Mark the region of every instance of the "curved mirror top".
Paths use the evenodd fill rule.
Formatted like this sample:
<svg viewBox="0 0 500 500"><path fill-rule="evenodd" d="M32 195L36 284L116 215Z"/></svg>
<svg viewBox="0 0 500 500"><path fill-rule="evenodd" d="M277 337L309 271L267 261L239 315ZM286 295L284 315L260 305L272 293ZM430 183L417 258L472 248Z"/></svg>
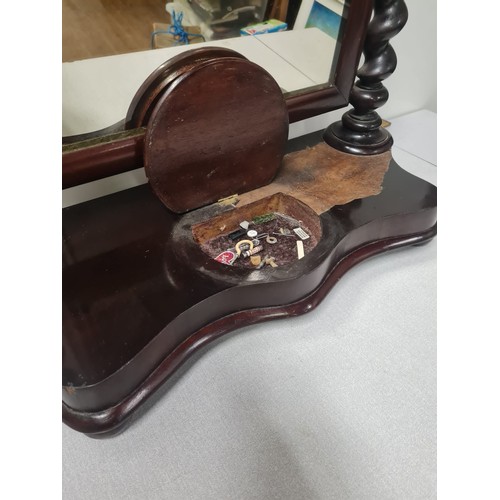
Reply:
<svg viewBox="0 0 500 500"><path fill-rule="evenodd" d="M349 0L177 0L167 3L148 1L133 5L125 0L75 2L71 0L63 0L63 41L62 98L63 109L62 132L64 136L89 133L109 126L123 119L136 92L149 74L168 59L190 49L211 46L230 48L266 69L276 80L287 98L302 95L331 85L349 15ZM168 20L178 19L182 12L181 24L190 41L187 45L178 43L165 30L169 29ZM273 30L287 28L283 31L257 34L259 24L261 29ZM277 19L262 26L262 21Z"/></svg>

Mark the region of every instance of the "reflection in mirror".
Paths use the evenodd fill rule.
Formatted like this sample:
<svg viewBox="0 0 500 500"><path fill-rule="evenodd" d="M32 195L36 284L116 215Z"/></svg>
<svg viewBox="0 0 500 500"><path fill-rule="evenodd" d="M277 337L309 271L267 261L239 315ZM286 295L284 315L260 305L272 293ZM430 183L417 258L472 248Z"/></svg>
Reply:
<svg viewBox="0 0 500 500"><path fill-rule="evenodd" d="M190 49L211 46L230 48L266 69L276 80L287 97L301 94L321 85L328 85L333 63L337 62L343 31L348 15L348 0L177 0L158 6L158 2L140 2L141 6L131 4L125 0L75 2L71 0L63 0L63 121L63 137L89 133L122 121L136 92L147 77L159 66L167 60ZM171 35L181 12L180 24L189 40L189 44L182 44ZM265 33L265 30L281 29L286 25L286 31ZM148 3L153 7L148 11Z"/></svg>

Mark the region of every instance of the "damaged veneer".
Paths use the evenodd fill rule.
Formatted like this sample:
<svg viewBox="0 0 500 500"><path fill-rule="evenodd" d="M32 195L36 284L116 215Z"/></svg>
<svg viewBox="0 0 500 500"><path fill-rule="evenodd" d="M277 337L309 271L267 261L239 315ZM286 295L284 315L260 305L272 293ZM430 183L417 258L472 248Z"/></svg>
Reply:
<svg viewBox="0 0 500 500"><path fill-rule="evenodd" d="M304 252L309 253L317 244L321 238L322 230L319 216L302 202L288 195L278 193L217 216L207 221L192 226L193 237L205 253L223 264L249 268L257 267L261 270L265 265L273 267L286 265L298 260L297 241L303 241ZM242 221L248 222L248 230L244 231L240 238L235 240L231 239L231 234L238 230ZM238 246L242 241L250 247L247 254L241 252ZM251 260L255 253L261 253L261 262L257 259ZM262 220L263 215L268 215ZM263 260L264 265L260 266Z"/></svg>
<svg viewBox="0 0 500 500"><path fill-rule="evenodd" d="M210 219L193 225L192 230L194 240L206 254L222 264L240 267L262 269L265 265L274 267L287 265L304 257L317 245L322 235L320 215L333 207L358 199L379 194L382 188L383 179L391 157L390 152L368 157L357 157L335 150L324 143L286 155L274 181L267 185L232 198L233 203L237 200L239 206ZM257 259L249 259L256 253L262 253L263 263ZM239 251L238 243L244 244L247 253Z"/></svg>

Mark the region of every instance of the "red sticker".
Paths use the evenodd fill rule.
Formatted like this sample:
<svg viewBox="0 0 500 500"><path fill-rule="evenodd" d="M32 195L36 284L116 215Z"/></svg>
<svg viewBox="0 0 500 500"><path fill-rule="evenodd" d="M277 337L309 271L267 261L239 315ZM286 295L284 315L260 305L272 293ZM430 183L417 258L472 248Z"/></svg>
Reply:
<svg viewBox="0 0 500 500"><path fill-rule="evenodd" d="M235 259L236 259L236 254L233 252L228 250L219 254L215 259L217 261L224 264L228 265L232 265Z"/></svg>

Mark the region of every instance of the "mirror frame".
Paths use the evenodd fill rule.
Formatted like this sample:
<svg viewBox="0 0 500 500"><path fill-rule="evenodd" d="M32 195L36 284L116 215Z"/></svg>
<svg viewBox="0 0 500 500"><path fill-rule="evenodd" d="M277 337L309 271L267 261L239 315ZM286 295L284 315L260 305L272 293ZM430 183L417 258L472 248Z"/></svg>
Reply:
<svg viewBox="0 0 500 500"><path fill-rule="evenodd" d="M326 84L310 87L306 92L298 91L285 96L289 117L289 123L296 122L348 106L350 93L353 86L374 6L373 0L351 0L348 6L348 17L343 27L340 50L334 54L329 80ZM74 137L75 141L64 141L62 155L62 179L63 189L69 188L143 167L143 148L145 128L121 131L109 134L114 126L106 129Z"/></svg>
<svg viewBox="0 0 500 500"><path fill-rule="evenodd" d="M344 107L348 106L350 92L353 86L365 40L369 22L373 11L373 0L351 0L348 9L348 16L343 31L340 50L337 57L334 56L330 73L329 81L324 85L309 88L309 90L286 98L290 124L299 121Z"/></svg>

